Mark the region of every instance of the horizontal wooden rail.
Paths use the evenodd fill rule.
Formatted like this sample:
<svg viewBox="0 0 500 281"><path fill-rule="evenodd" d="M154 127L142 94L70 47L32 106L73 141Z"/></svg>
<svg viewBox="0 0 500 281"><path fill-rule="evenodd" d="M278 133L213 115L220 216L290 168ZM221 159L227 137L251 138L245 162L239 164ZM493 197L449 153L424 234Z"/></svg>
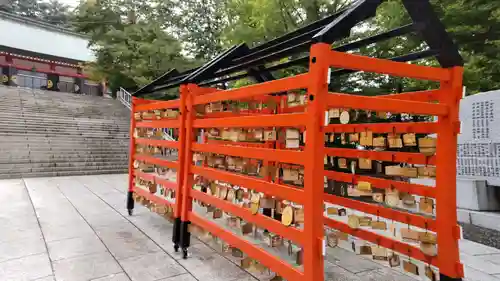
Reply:
<svg viewBox="0 0 500 281"><path fill-rule="evenodd" d="M436 231L436 222L434 219L410 213L384 207L384 206L367 203L343 197L328 194L324 194L325 201L333 204L340 205L344 207L369 214L381 217L400 222L401 223L415 226L432 231Z"/></svg>
<svg viewBox="0 0 500 281"><path fill-rule="evenodd" d="M400 152L380 151L360 150L356 149L342 148L325 148L326 155L347 158L364 158L374 160L392 162L397 162L413 164L431 165L435 165L435 156L427 156L423 154L419 153Z"/></svg>
<svg viewBox="0 0 500 281"><path fill-rule="evenodd" d="M358 55L335 51L331 51L327 58L330 66L337 68L344 68L354 70L384 74L400 77L404 77L434 81L449 81L451 77L450 71L446 69L433 67L424 66L392 61L384 59L375 58Z"/></svg>
<svg viewBox="0 0 500 281"><path fill-rule="evenodd" d="M338 181L349 183L356 184L360 181L369 182L376 188L385 189L392 190L390 189L395 189L402 192L406 192L417 195L430 198L435 198L436 194L435 187L425 186L426 185L413 184L401 181L397 181L386 179L362 175L353 174L326 170L324 174L327 178L332 179Z"/></svg>
<svg viewBox="0 0 500 281"><path fill-rule="evenodd" d="M297 89L306 89L310 82L308 73L295 76L284 78L267 82L252 85L240 88L222 91L198 96L194 96L193 103L195 105L227 100L240 100L254 97Z"/></svg>
<svg viewBox="0 0 500 281"><path fill-rule="evenodd" d="M245 110L237 112L225 111L221 112L217 112L205 113L202 118L206 119L213 118L228 118L233 117L250 116L254 116L266 114L272 114L272 110L268 109L262 109L264 110L255 111L251 111Z"/></svg>
<svg viewBox="0 0 500 281"><path fill-rule="evenodd" d="M191 173L214 180L218 180L264 193L285 200L291 201L300 204L304 204L305 200L303 190L279 184L273 183L260 179L219 170L211 168L196 166L191 166Z"/></svg>
<svg viewBox="0 0 500 281"><path fill-rule="evenodd" d="M230 245L239 249L252 258L257 260L268 268L272 268L274 272L278 273L281 276L290 281L303 281L304 275L301 271L291 266L287 263L269 253L265 250L250 243L227 230L220 227L214 223L204 219L192 212L189 212L189 219L193 224L197 225L207 231L223 240Z"/></svg>
<svg viewBox="0 0 500 281"><path fill-rule="evenodd" d="M419 133L426 134L433 133L437 132L437 123L433 122L409 122L407 123L373 123L351 124L334 124L328 125L324 127L323 132L328 133L339 133L343 132L348 133L358 133L363 132L370 131L374 133Z"/></svg>
<svg viewBox="0 0 500 281"><path fill-rule="evenodd" d="M449 111L448 105L416 101L399 100L380 97L358 96L346 94L334 93L329 93L327 96L327 104L329 108L347 108L380 111L396 112L405 113L425 115L442 116L446 116Z"/></svg>
<svg viewBox="0 0 500 281"><path fill-rule="evenodd" d="M239 217L243 219L244 221L252 223L262 229L266 229L272 232L290 240L300 245L304 245L304 239L303 232L296 228L286 226L274 219L260 214L253 215L250 210L241 207L202 192L191 189L189 195L193 198L216 207Z"/></svg>
<svg viewBox="0 0 500 281"><path fill-rule="evenodd" d="M178 169L178 162L170 161L157 158L148 155L136 154L134 156L134 160L143 161L150 164L162 166L174 169Z"/></svg>
<svg viewBox="0 0 500 281"><path fill-rule="evenodd" d="M144 104L134 106L134 112L143 111L155 110L166 109L170 109L179 108L180 106L180 101L181 100L177 99L176 100L162 101L155 102Z"/></svg>
<svg viewBox="0 0 500 281"><path fill-rule="evenodd" d="M306 105L298 105L300 106L286 107L282 109L281 110L282 113L300 113L305 111L307 107Z"/></svg>
<svg viewBox="0 0 500 281"><path fill-rule="evenodd" d="M211 144L219 145L234 146L250 147L261 148L269 147L269 144L267 143L251 142L236 142L225 140L219 140L211 139L207 139L206 143Z"/></svg>
<svg viewBox="0 0 500 281"><path fill-rule="evenodd" d="M362 229L354 229L350 228L347 224L325 217L324 220L324 224L330 227L357 237L375 244L388 249L393 250L400 253L400 254L409 256L412 259L416 259L435 266L438 266L438 261L437 257L429 256L425 254L419 249L413 246L407 244L403 242L397 241L387 237L379 235L370 231Z"/></svg>
<svg viewBox="0 0 500 281"><path fill-rule="evenodd" d="M144 189L137 186L134 188L134 192L139 195L144 197L148 200L156 204L160 205L173 206L175 203L169 201L156 195L151 193L147 190Z"/></svg>
<svg viewBox="0 0 500 281"><path fill-rule="evenodd" d="M136 127L139 128L178 128L180 127L180 123L179 119L174 119L170 120L161 120L141 121L136 123Z"/></svg>
<svg viewBox="0 0 500 281"><path fill-rule="evenodd" d="M146 173L141 171L135 170L134 169L133 174L134 176L142 178L144 180L154 182L155 180L155 174L151 173Z"/></svg>
<svg viewBox="0 0 500 281"><path fill-rule="evenodd" d="M144 138L136 138L135 140L135 144L147 145L154 146L169 148L178 149L179 147L179 143L175 141L161 140L150 139Z"/></svg>
<svg viewBox="0 0 500 281"><path fill-rule="evenodd" d="M284 150L279 150L267 148L256 148L232 146L228 146L211 144L192 143L192 150L196 152L214 153L246 158L260 159L263 160L279 162L301 165L305 164L304 152L300 151Z"/></svg>
<svg viewBox="0 0 500 281"><path fill-rule="evenodd" d="M201 119L197 119L193 121L193 128L223 128L246 127L290 127L303 126L305 125L306 115L302 113L295 114L264 115L248 116L239 117L217 118Z"/></svg>
<svg viewBox="0 0 500 281"><path fill-rule="evenodd" d="M406 92L393 94L379 95L377 97L394 99L403 100L413 101L430 102L439 100L439 96L442 94L446 94L443 90L439 89L434 89L436 90L428 90L412 92Z"/></svg>
<svg viewBox="0 0 500 281"><path fill-rule="evenodd" d="M177 186L177 183L168 180L160 177L152 173L146 173L139 171L134 171L134 175L141 178L145 180L152 181L163 186L164 187L173 190L175 190Z"/></svg>

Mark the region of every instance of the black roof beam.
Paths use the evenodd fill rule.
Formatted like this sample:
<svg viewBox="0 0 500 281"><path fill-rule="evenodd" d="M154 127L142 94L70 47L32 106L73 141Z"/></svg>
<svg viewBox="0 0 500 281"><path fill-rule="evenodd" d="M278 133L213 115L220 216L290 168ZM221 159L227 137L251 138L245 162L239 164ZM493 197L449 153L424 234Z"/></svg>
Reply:
<svg viewBox="0 0 500 281"><path fill-rule="evenodd" d="M155 86L164 83L164 81L171 77L175 75L177 75L180 73L174 68L168 71L150 83L144 86L132 94L132 95L137 97L146 94L152 90Z"/></svg>
<svg viewBox="0 0 500 281"><path fill-rule="evenodd" d="M329 23L343 13L345 9L319 20L318 20L284 35L276 38L269 41L256 46L250 49L252 54L277 44L280 44L307 33L308 35L312 30L317 30L323 27Z"/></svg>
<svg viewBox="0 0 500 281"><path fill-rule="evenodd" d="M420 51L400 56L386 59L391 61L400 62L407 62L414 61L434 56L439 53L438 52L437 50L428 49L426 50ZM332 71L330 76L333 77L360 72L362 72L358 70L344 69L337 69L339 70Z"/></svg>
<svg viewBox="0 0 500 281"><path fill-rule="evenodd" d="M435 13L429 1L402 0L403 3L413 21L424 26L420 31L421 36L431 49L439 51L436 57L441 66L444 67L463 66L464 62L459 52L457 47L447 32L444 26Z"/></svg>
<svg viewBox="0 0 500 281"><path fill-rule="evenodd" d="M332 43L340 38L344 37L345 33L350 31L352 27L358 23L367 19L375 16L377 8L384 0L359 0L338 17L333 21L326 26L312 38L314 42Z"/></svg>
<svg viewBox="0 0 500 281"><path fill-rule="evenodd" d="M248 52L248 48L245 43L243 43L232 47L223 52L207 63L198 69L182 80L182 83L200 82L205 80L209 78L211 74L217 70L228 66L229 64L235 57L240 56Z"/></svg>

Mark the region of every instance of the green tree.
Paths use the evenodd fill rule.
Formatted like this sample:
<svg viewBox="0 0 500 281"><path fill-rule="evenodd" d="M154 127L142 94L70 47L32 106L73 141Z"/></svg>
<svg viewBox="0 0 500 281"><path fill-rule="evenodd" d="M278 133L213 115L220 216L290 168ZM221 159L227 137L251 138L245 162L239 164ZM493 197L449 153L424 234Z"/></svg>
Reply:
<svg viewBox="0 0 500 281"><path fill-rule="evenodd" d="M136 5L130 1L112 0L101 0L97 2L83 3L77 8L78 12L75 18L75 25L78 31L91 35L90 44L96 55L96 60L87 66L87 72L96 79L107 79L113 94L119 86L133 89L148 83L165 72L172 68L185 69L192 66L192 62L181 55L182 48L180 43L177 39L165 32L163 25L155 20L155 16L151 14L154 9L145 5Z"/></svg>
<svg viewBox="0 0 500 281"><path fill-rule="evenodd" d="M500 88L500 35L500 2L484 0L433 0L432 3L435 11L458 46L465 61L464 84L467 88L469 93L476 93ZM391 0L383 4L379 9L375 23L376 29L385 30L400 26L410 21L400 1ZM405 51L413 51L421 49L426 46L419 44L420 38L413 36L403 43L391 40L378 48L382 51L392 50ZM432 84L404 79L405 88L411 89L428 88ZM436 65L436 60L425 60L421 63Z"/></svg>
<svg viewBox="0 0 500 281"><path fill-rule="evenodd" d="M56 0L41 1L37 0L12 0L7 6L6 4L2 5L1 9L21 16L28 17L41 20L52 24L66 27L70 27L70 20L72 16L72 13L69 6L62 3Z"/></svg>

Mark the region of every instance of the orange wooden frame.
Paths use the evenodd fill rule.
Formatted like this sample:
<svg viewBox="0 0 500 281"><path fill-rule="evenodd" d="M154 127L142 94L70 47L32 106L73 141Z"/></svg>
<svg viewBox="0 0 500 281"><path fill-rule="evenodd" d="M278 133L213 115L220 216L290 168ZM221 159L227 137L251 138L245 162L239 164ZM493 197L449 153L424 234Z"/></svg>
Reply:
<svg viewBox="0 0 500 281"><path fill-rule="evenodd" d="M157 177L132 172L132 162L136 159L159 165L176 168L178 172L178 184L170 187L177 189L176 216L199 226L245 252L288 280L324 280L323 263L324 225L393 250L438 267L441 273L452 278L463 278L463 267L460 262L458 247L459 231L456 214L456 139L459 127L458 116L458 105L462 89L462 67L455 67L447 69L414 65L332 51L328 44L319 43L313 45L310 52L309 73L226 91L189 84L180 86L181 99L173 101L149 102L133 98L133 112L169 108L181 108L181 117L177 120L146 120L136 123L132 116L131 136L135 127L156 128L167 127L180 129L180 141L174 142L131 138L129 190L133 190L133 174L160 182ZM288 228L263 215L253 215L247 210L233 204L192 189L194 175L238 185L282 199L303 204L305 221L303 230ZM303 272L284 262L256 246L196 214L192 210L193 199L210 204L302 245L304 249ZM330 67L351 69L433 81L438 81L441 86L436 90L366 97L328 92L327 76ZM438 255L434 257L427 256L417 247L362 229L352 229L346 224L323 216L323 201L436 232L438 241ZM376 133L437 133L437 154L431 157L418 153L379 151L368 151L324 147L324 133L345 133L369 131ZM360 181L367 181L377 188L398 190L436 200L436 217L432 218L323 193L323 177L354 184ZM366 158L374 160L430 165L437 166L436 187L359 175L324 170L323 159L325 155L350 158ZM202 166L195 166L192 161L194 152L214 153L262 160L265 164L278 163L285 165L300 165L304 167L304 188L300 189L279 183ZM210 140L200 144L195 142L195 130L205 128L297 127L307 131L307 139L301 151L270 147L266 144L236 143L229 145L224 141ZM195 106L208 103L229 100L265 101L272 99L279 102L282 98L269 95L297 89L307 89L308 104L291 108L280 108L275 114L268 110L255 111L245 110L238 113L210 113L203 117L195 116ZM325 111L333 107L398 112L439 116L438 122L328 125L323 124ZM134 155L135 143L154 145L179 149L179 161L175 163L142 155Z"/></svg>

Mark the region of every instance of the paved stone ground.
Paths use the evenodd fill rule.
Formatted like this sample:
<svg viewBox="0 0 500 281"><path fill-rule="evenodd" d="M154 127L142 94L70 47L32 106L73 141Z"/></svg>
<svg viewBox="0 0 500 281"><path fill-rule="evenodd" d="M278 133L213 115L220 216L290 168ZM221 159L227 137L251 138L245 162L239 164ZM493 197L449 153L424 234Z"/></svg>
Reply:
<svg viewBox="0 0 500 281"><path fill-rule="evenodd" d="M191 248L191 258L184 260L172 250L171 240L172 224L141 206L136 207L135 216L127 217L125 206L126 175L90 176L0 180L0 280L77 281L81 280L118 281L132 280L149 281L237 281L256 281L255 276L236 266L229 257L222 256L210 247L195 239ZM325 271L327 280L402 281L415 279L341 249L328 249ZM481 245L464 239L461 243L462 261L466 266L466 276L468 281L500 281L500 250Z"/></svg>

